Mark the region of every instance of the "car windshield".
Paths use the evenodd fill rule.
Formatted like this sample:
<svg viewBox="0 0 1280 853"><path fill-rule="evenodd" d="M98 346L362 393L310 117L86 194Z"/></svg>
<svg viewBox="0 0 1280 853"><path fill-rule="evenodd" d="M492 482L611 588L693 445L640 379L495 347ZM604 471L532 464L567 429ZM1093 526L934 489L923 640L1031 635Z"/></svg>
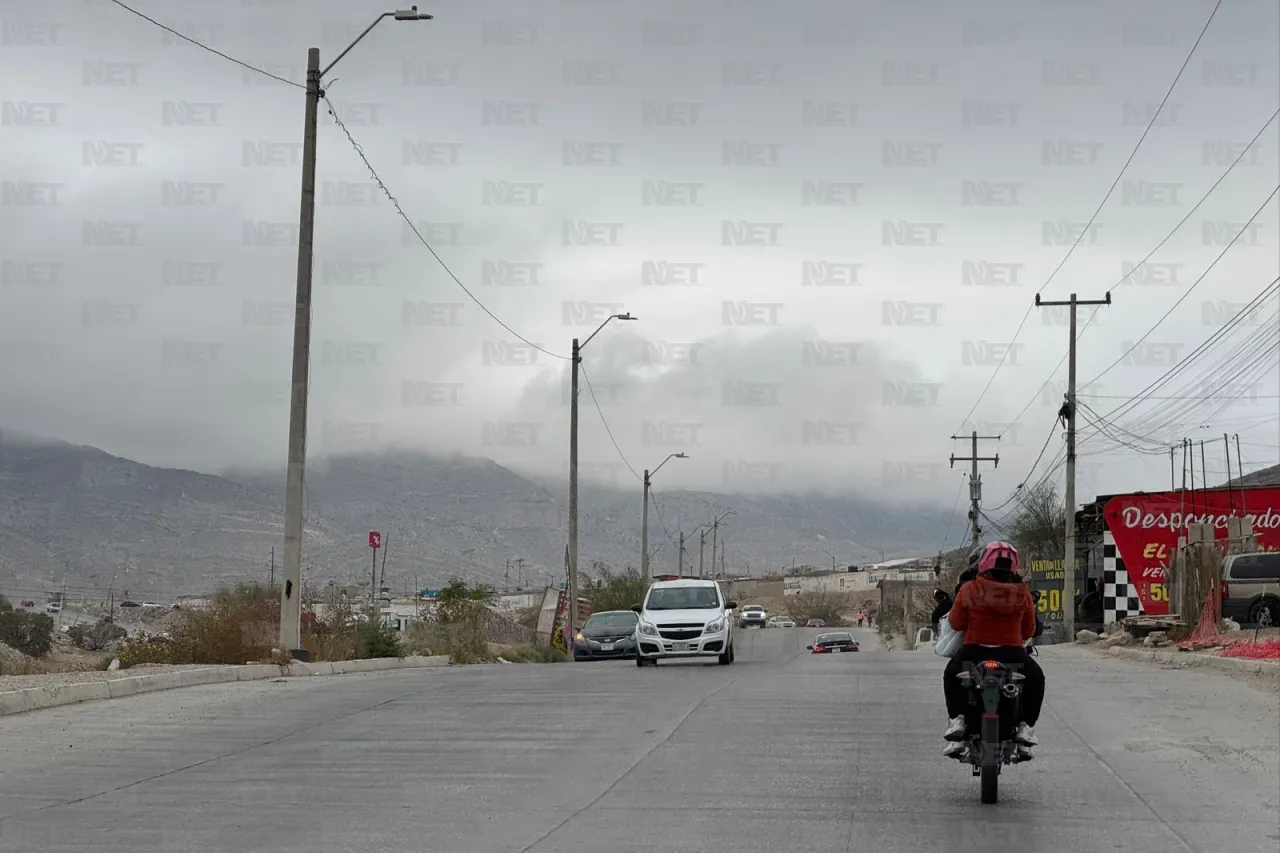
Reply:
<svg viewBox="0 0 1280 853"><path fill-rule="evenodd" d="M719 608L719 597L715 588L708 586L685 586L655 589L650 592L646 606L646 610L714 609Z"/></svg>
<svg viewBox="0 0 1280 853"><path fill-rule="evenodd" d="M851 635L847 633L833 633L818 636L816 643L823 645L839 644L843 643L845 644L852 643L853 639Z"/></svg>
<svg viewBox="0 0 1280 853"><path fill-rule="evenodd" d="M628 629L633 628L638 618L635 613L628 611L618 611L593 614L584 624L584 630L601 629Z"/></svg>

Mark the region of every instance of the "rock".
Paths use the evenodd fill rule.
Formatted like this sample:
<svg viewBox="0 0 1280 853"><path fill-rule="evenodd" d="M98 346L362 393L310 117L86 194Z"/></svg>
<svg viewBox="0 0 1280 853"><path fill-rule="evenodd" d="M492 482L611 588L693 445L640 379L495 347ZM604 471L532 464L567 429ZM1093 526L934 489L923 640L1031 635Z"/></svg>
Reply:
<svg viewBox="0 0 1280 853"><path fill-rule="evenodd" d="M1091 644L1098 641L1100 639L1100 635L1092 631L1086 630L1079 630L1076 635L1076 642L1083 644Z"/></svg>
<svg viewBox="0 0 1280 853"><path fill-rule="evenodd" d="M119 658L114 658L110 663L107 668L108 671L118 671L121 667L121 662Z"/></svg>
<svg viewBox="0 0 1280 853"><path fill-rule="evenodd" d="M1107 635L1105 639L1101 640L1100 645L1109 648L1117 646L1125 646L1133 644L1134 638L1126 632L1122 631L1117 632Z"/></svg>
<svg viewBox="0 0 1280 853"><path fill-rule="evenodd" d="M1167 636L1167 632L1161 631L1153 631L1143 639L1142 646L1150 648L1157 647L1170 644Z"/></svg>

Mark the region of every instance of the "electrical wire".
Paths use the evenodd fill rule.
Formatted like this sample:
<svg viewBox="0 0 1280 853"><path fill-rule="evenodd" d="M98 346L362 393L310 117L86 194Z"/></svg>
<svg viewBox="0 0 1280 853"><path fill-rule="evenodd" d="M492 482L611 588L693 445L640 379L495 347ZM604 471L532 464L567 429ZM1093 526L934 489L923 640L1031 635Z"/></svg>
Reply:
<svg viewBox="0 0 1280 853"><path fill-rule="evenodd" d="M1207 277L1209 273L1228 252L1280 191L1280 185L1277 185L1270 193L1267 198L1231 240L1223 250L1209 265L1205 270L1187 289L1183 294L1155 324L1126 350L1118 359L1091 380L1080 386L1081 388L1088 387L1119 364L1150 336L1195 289Z"/></svg>
<svg viewBox="0 0 1280 853"><path fill-rule="evenodd" d="M170 27L118 0L109 0L115 5L165 31L199 48L244 68L280 82L305 90L306 86L270 72L229 55L184 34Z"/></svg>
<svg viewBox="0 0 1280 853"><path fill-rule="evenodd" d="M999 511L1015 501L1020 495L1024 487L1039 465L1052 439L1057 432L1058 428L1058 420L1055 419L1043 446L1027 474L1015 489L1008 499L996 507L992 508L993 512Z"/></svg>
<svg viewBox="0 0 1280 853"><path fill-rule="evenodd" d="M1280 114L1280 109L1272 114L1247 145L1245 145L1235 159L1175 226L1139 261L1112 286L1110 290L1119 289L1167 243L1173 238L1243 159ZM1049 376L1010 423L1017 424L1047 387L1069 357L1069 352L1064 354ZM1076 336L1076 341L1081 340L1084 334L1098 315L1100 308L1095 306Z"/></svg>
<svg viewBox="0 0 1280 853"><path fill-rule="evenodd" d="M1224 0L1218 0L1213 8L1173 80L1146 127L1102 200L1063 258L1038 290L1038 295L1051 283L1082 241L1112 195L1143 144L1188 66L1191 59L1221 6ZM978 399L955 432L963 430L963 424L968 422L988 392L1005 361L1035 308L1034 303L1028 307L1014 335Z"/></svg>
<svg viewBox="0 0 1280 853"><path fill-rule="evenodd" d="M953 527L956 519L959 504L966 480L964 475L962 475L957 491L950 516L947 530L943 538L942 547L945 548L950 541L951 533Z"/></svg>
<svg viewBox="0 0 1280 853"><path fill-rule="evenodd" d="M567 361L572 357L550 351L522 336L484 305L458 277L423 236L415 223L407 216L396 197L392 194L372 165L363 150L326 98L326 106L336 125L340 128L367 169L371 177L391 203L396 213L411 230L443 270L464 293L486 314L505 330L522 342L542 353Z"/></svg>
<svg viewBox="0 0 1280 853"><path fill-rule="evenodd" d="M643 481L642 477L631 464L622 451L610 427L603 411L597 399L584 366L580 363L579 368L593 403L606 432L618 455L629 470L638 480Z"/></svg>

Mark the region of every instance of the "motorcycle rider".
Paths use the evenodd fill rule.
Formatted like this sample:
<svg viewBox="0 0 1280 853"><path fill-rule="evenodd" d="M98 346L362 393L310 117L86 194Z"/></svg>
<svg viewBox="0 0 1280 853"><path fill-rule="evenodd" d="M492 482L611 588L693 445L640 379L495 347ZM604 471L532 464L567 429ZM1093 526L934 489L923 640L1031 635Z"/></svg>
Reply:
<svg viewBox="0 0 1280 853"><path fill-rule="evenodd" d="M954 603L954 598L964 584L972 580L977 576L980 559L983 553L983 549L976 549L969 555L967 569L959 575L954 595L949 595L941 590L935 590L935 597L939 602L931 616L931 621L936 636L940 621L950 610Z"/></svg>
<svg viewBox="0 0 1280 853"><path fill-rule="evenodd" d="M958 676L965 664L983 660L994 660L1013 665L1025 676L1020 706L1021 718L1014 733L1020 758L1031 759L1030 748L1039 744L1033 730L1039 716L1045 692L1044 672L1026 650L1024 643L1036 635L1038 622L1035 605L1030 592L1018 574L1018 553L1010 543L998 541L988 544L979 557L976 578L958 588L955 600L947 616L953 629L964 634L964 645L949 662L944 672L944 693L950 722L943 738L950 742L943 752L947 757L959 757L965 750L967 693Z"/></svg>

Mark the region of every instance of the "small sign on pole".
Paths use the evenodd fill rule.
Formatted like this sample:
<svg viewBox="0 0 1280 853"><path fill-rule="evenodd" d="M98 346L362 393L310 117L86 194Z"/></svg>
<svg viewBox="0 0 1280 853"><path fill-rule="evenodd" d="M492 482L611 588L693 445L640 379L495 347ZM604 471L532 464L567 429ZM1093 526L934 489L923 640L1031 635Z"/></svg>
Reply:
<svg viewBox="0 0 1280 853"><path fill-rule="evenodd" d="M370 531L368 535L368 543L369 547L376 550L380 548L382 543L382 533L375 531Z"/></svg>

